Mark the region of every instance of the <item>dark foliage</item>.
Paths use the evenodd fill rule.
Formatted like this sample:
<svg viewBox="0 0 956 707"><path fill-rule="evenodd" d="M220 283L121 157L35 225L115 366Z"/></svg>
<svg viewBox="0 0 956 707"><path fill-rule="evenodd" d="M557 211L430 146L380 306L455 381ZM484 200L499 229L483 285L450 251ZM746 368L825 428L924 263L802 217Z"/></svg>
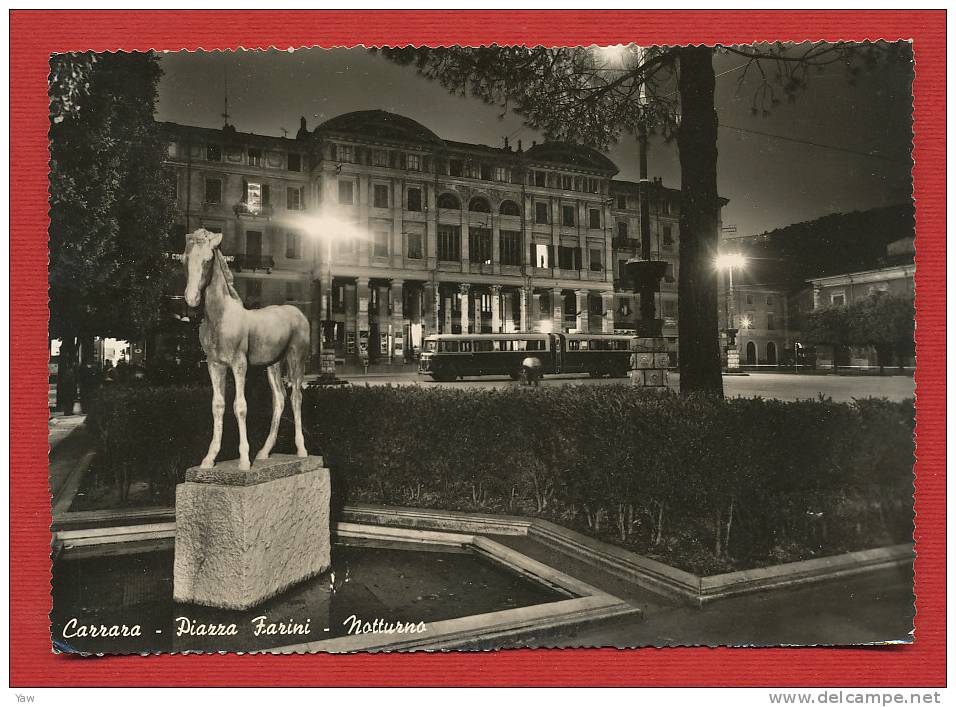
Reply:
<svg viewBox="0 0 956 707"><path fill-rule="evenodd" d="M757 399L717 400L709 396L656 395L618 386L567 387L532 390L455 391L402 387L307 390L304 406L309 451L323 454L334 475L338 500L539 515L694 571L706 573L904 541L912 534L913 405L876 400L839 404L824 400L791 403ZM173 484L203 456L210 435L209 388L104 388L87 420L99 439L100 469L108 482L128 484L134 476L162 490L170 503ZM268 389L256 378L248 392L250 441L254 450L265 439L269 418ZM222 459L236 456L235 420L227 412ZM291 420L283 419L278 451L291 451Z"/></svg>

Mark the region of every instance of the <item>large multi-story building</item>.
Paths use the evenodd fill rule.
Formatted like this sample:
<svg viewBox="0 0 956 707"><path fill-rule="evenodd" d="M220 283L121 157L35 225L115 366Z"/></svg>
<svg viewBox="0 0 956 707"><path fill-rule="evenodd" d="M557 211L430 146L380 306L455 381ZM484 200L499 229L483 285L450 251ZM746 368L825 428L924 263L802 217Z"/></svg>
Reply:
<svg viewBox="0 0 956 707"><path fill-rule="evenodd" d="M636 328L639 298L621 278L623 262L640 254L639 184L612 179L619 169L607 156L586 147L562 143L491 147L445 140L414 120L374 109L340 115L308 131L304 118L295 139L238 132L231 125L217 130L164 122L169 147L168 164L175 169L179 234L201 227L224 233L222 251L230 257L238 290L249 307L288 302L299 306L312 323L312 353L333 346L338 359L355 361L366 349L372 361L401 361L431 333L538 331L611 332ZM670 348L676 357L679 192L655 182L650 186L652 255L670 264L656 304Z"/></svg>

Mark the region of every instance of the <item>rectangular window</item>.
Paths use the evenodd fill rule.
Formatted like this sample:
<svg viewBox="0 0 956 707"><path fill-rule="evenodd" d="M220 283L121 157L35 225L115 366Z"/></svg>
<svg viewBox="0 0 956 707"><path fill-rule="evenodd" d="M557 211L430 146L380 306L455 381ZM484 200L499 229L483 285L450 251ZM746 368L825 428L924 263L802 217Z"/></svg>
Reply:
<svg viewBox="0 0 956 707"><path fill-rule="evenodd" d="M423 255L422 240L422 234L417 232L409 232L407 235L407 257L410 259L422 259Z"/></svg>
<svg viewBox="0 0 956 707"><path fill-rule="evenodd" d="M536 244L533 246L534 258L534 266L541 268L548 268L552 267L551 259L551 247L544 244Z"/></svg>
<svg viewBox="0 0 956 707"><path fill-rule="evenodd" d="M831 305L838 306L844 306L846 302L845 295L843 292L831 294Z"/></svg>
<svg viewBox="0 0 956 707"><path fill-rule="evenodd" d="M262 153L260 149L254 148L248 148L248 164L252 166L261 166L262 160Z"/></svg>
<svg viewBox="0 0 956 707"><path fill-rule="evenodd" d="M480 176L480 165L473 160L468 160L465 165L466 170L466 174L469 178L478 179Z"/></svg>
<svg viewBox="0 0 956 707"><path fill-rule="evenodd" d="M754 298L752 294L747 294L745 297L745 301L747 305L753 305L754 303Z"/></svg>
<svg viewBox="0 0 956 707"><path fill-rule="evenodd" d="M590 264L589 266L591 271L602 271L603 267L602 250L600 249L591 248L589 251L590 257Z"/></svg>
<svg viewBox="0 0 956 707"><path fill-rule="evenodd" d="M463 161L459 159L450 159L449 162L449 175L453 177L461 177L463 174L463 167L464 169Z"/></svg>
<svg viewBox="0 0 956 707"><path fill-rule="evenodd" d="M483 180L490 181L493 177L493 171L492 166L488 164L482 163L480 166L480 178Z"/></svg>
<svg viewBox="0 0 956 707"><path fill-rule="evenodd" d="M575 207L572 205L562 205L562 225L570 227L575 225Z"/></svg>
<svg viewBox="0 0 956 707"><path fill-rule="evenodd" d="M775 329L775 315L771 312L767 312L767 330L771 330Z"/></svg>
<svg viewBox="0 0 956 707"><path fill-rule="evenodd" d="M549 205L545 202L535 202L535 223L540 224L549 224Z"/></svg>
<svg viewBox="0 0 956 707"><path fill-rule="evenodd" d="M339 162L350 163L354 162L354 151L352 146L346 145L339 145L337 151L338 156L337 158Z"/></svg>
<svg viewBox="0 0 956 707"><path fill-rule="evenodd" d="M288 153L287 160L288 171L301 172L301 155L298 153Z"/></svg>
<svg viewBox="0 0 956 707"><path fill-rule="evenodd" d="M301 237L299 233L292 231L288 231L286 234L286 259L299 259L301 256Z"/></svg>
<svg viewBox="0 0 956 707"><path fill-rule="evenodd" d="M221 151L221 147L216 144L206 144L206 160L209 161L219 162L222 158Z"/></svg>
<svg viewBox="0 0 956 707"><path fill-rule="evenodd" d="M421 171L421 156L416 154L408 154L406 158L407 169L413 171Z"/></svg>
<svg viewBox="0 0 956 707"><path fill-rule="evenodd" d="M343 285L340 285L332 287L332 307L334 312L343 312L345 309L345 288Z"/></svg>
<svg viewBox="0 0 956 707"><path fill-rule="evenodd" d="M512 265L516 266L521 264L521 233L518 231L501 230L499 237L500 263L504 265Z"/></svg>
<svg viewBox="0 0 956 707"><path fill-rule="evenodd" d="M355 241L349 237L344 237L336 239L336 245L337 253L342 256L349 256L355 253Z"/></svg>
<svg viewBox="0 0 956 707"><path fill-rule="evenodd" d="M617 224L617 233L620 238L625 239L628 237L628 223L625 221L619 221Z"/></svg>
<svg viewBox="0 0 956 707"><path fill-rule="evenodd" d="M353 195L354 186L353 181L349 179L342 179L338 181L338 198L339 204L348 205L353 204L354 194Z"/></svg>
<svg viewBox="0 0 956 707"><path fill-rule="evenodd" d="M469 259L471 263L482 264L490 264L492 261L492 244L491 229L471 226L469 230Z"/></svg>
<svg viewBox="0 0 956 707"><path fill-rule="evenodd" d="M595 178L587 178L586 183L586 190L591 193L598 193L600 186L600 181Z"/></svg>
<svg viewBox="0 0 956 707"><path fill-rule="evenodd" d="M576 270L580 269L580 249L578 248L563 246L559 246L558 251L558 268L565 270Z"/></svg>
<svg viewBox="0 0 956 707"><path fill-rule="evenodd" d="M537 170L533 172L534 178L534 186L541 187L547 187L547 173L542 171L537 171Z"/></svg>
<svg viewBox="0 0 956 707"><path fill-rule="evenodd" d="M220 179L205 179L205 187L204 202L208 204L220 204L222 197L222 183Z"/></svg>
<svg viewBox="0 0 956 707"><path fill-rule="evenodd" d="M567 190L573 190L573 179L572 175L562 174L561 177L561 183L562 189Z"/></svg>
<svg viewBox="0 0 956 707"><path fill-rule="evenodd" d="M589 314L599 316L603 314L603 301L601 297L588 295Z"/></svg>
<svg viewBox="0 0 956 707"><path fill-rule="evenodd" d="M623 194L619 194L617 197L617 209L627 209L627 197Z"/></svg>
<svg viewBox="0 0 956 707"><path fill-rule="evenodd" d="M389 189L387 185L375 184L373 187L373 206L376 208L388 208L389 202L388 195L389 197Z"/></svg>
<svg viewBox="0 0 956 707"><path fill-rule="evenodd" d="M409 188L407 192L407 210L417 212L422 211L422 193L420 188Z"/></svg>
<svg viewBox="0 0 956 707"><path fill-rule="evenodd" d="M263 205L262 192L262 185L254 182L247 182L243 181L245 187L243 201L247 204L248 210L252 213L258 213Z"/></svg>
<svg viewBox="0 0 956 707"><path fill-rule="evenodd" d="M457 262L461 260L460 227L451 225L441 224L438 230L438 258L442 261Z"/></svg>
<svg viewBox="0 0 956 707"><path fill-rule="evenodd" d="M292 210L303 210L303 203L304 187L287 187L287 209Z"/></svg>
<svg viewBox="0 0 956 707"><path fill-rule="evenodd" d="M389 253L388 242L388 237L389 235L387 231L374 231L374 242L373 253L375 257L387 257Z"/></svg>
<svg viewBox="0 0 956 707"><path fill-rule="evenodd" d="M677 313L677 301L672 299L663 299L661 304L662 310L662 314L666 317L675 317Z"/></svg>
<svg viewBox="0 0 956 707"><path fill-rule="evenodd" d="M508 177L506 168L498 166L499 167L495 167L494 173L494 177L495 181L504 182L508 182Z"/></svg>
<svg viewBox="0 0 956 707"><path fill-rule="evenodd" d="M594 229L601 229L600 209L593 209L589 209L589 228Z"/></svg>
<svg viewBox="0 0 956 707"><path fill-rule="evenodd" d="M371 151L372 165L383 167L388 166L388 151L376 149Z"/></svg>
<svg viewBox="0 0 956 707"><path fill-rule="evenodd" d="M662 242L662 246L663 250L669 251L673 250L674 243L672 229L671 225L665 225L663 228Z"/></svg>

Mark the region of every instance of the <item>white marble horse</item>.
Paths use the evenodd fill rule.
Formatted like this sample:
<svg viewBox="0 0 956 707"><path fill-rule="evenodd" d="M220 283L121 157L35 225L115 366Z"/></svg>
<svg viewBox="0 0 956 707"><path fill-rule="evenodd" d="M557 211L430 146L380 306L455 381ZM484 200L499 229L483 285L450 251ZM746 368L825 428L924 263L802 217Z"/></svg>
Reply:
<svg viewBox="0 0 956 707"><path fill-rule="evenodd" d="M239 431L239 468L247 470L251 468L246 426L247 407L244 390L247 367L251 365L267 366L268 378L273 394L273 411L270 432L256 459L267 459L275 443L284 402L281 366L284 361L291 386L291 399L294 416L296 449L299 457L307 456L301 424L302 385L309 348L309 324L302 312L292 305L280 305L251 310L245 308L233 285L233 277L219 248L223 235L200 228L187 236L183 261L187 276L185 299L189 307L197 307L202 300L204 315L200 328L200 341L205 352L213 388L212 408L214 425L213 436L206 455L201 464L204 469L213 467L221 445L226 369L232 370L236 389L234 409Z"/></svg>

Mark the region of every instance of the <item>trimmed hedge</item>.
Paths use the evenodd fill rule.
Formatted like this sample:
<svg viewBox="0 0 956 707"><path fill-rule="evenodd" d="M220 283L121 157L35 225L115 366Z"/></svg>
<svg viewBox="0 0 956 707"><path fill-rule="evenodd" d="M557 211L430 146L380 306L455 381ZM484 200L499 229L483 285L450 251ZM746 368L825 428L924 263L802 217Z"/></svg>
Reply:
<svg viewBox="0 0 956 707"><path fill-rule="evenodd" d="M913 403L868 399L846 404L825 400L790 402L759 399L719 400L650 393L626 386L567 386L541 389L461 390L414 387L378 387L308 390L303 405L308 448L323 454L334 475L337 500L541 515L702 574L910 540L912 532ZM159 495L169 497L186 468L201 461L211 433L210 389L195 387L156 388L104 388L87 419L100 440L101 472L116 483L146 482ZM267 435L271 405L267 385L258 380L250 384L248 428L253 455ZM230 405L227 410L221 459L237 456L237 435ZM291 411L286 404L277 451L291 451Z"/></svg>

